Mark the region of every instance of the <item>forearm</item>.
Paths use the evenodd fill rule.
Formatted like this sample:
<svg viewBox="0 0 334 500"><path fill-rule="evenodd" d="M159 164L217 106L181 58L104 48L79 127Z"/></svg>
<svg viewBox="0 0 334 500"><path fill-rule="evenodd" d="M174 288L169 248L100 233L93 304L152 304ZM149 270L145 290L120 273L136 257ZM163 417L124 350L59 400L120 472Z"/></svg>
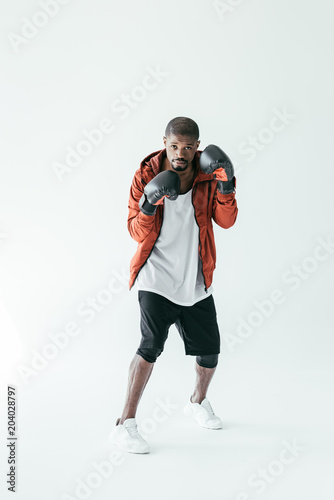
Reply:
<svg viewBox="0 0 334 500"><path fill-rule="evenodd" d="M146 238L153 228L154 224L155 215L145 215L142 211L138 211L136 215L132 216L133 217L129 216L127 224L128 230L132 238L140 244Z"/></svg>
<svg viewBox="0 0 334 500"><path fill-rule="evenodd" d="M162 205L166 196L171 200L175 200L178 196L180 189L180 179L177 173L168 170L159 173L155 176L143 187L138 170L133 180L130 192L129 204L128 229L133 239L140 243L145 239L152 230L154 226L155 216L159 205Z"/></svg>
<svg viewBox="0 0 334 500"><path fill-rule="evenodd" d="M226 229L233 226L236 220L238 212L237 201L235 197L235 193L225 194L220 193L217 189L214 201L213 212L213 220L221 227Z"/></svg>

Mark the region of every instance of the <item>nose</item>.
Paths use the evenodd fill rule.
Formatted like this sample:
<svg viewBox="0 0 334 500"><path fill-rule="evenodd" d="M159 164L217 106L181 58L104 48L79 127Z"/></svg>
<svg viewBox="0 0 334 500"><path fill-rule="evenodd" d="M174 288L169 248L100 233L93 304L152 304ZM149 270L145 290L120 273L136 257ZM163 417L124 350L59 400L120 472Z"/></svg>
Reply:
<svg viewBox="0 0 334 500"><path fill-rule="evenodd" d="M180 150L176 150L176 155L175 159L178 159L183 158L183 152L180 148Z"/></svg>

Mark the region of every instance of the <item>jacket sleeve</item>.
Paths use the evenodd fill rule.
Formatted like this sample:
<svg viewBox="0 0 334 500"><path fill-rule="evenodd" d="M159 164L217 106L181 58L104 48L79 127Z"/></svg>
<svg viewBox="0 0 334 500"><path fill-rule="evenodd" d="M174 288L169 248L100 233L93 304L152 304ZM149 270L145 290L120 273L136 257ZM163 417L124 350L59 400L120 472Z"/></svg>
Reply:
<svg viewBox="0 0 334 500"><path fill-rule="evenodd" d="M128 230L132 238L139 243L141 243L151 231L154 225L155 215L147 215L141 212L138 203L144 191L144 187L141 182L140 169L138 169L135 174L131 185L130 192L128 207L129 210L127 224Z"/></svg>
<svg viewBox="0 0 334 500"><path fill-rule="evenodd" d="M234 225L237 217L238 212L237 203L234 192L229 194L223 194L219 192L217 188L216 188L213 199L213 213L212 217L215 222L221 227L226 229Z"/></svg>

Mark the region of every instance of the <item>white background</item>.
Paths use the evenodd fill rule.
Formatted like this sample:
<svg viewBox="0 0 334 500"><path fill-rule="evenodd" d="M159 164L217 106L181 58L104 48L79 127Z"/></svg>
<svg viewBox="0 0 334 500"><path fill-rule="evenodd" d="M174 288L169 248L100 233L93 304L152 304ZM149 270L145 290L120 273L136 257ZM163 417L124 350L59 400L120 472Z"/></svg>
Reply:
<svg viewBox="0 0 334 500"><path fill-rule="evenodd" d="M21 1L1 3L1 181L0 186L1 452L0 494L13 498L7 490L7 384L17 387L17 499L27 500L133 498L241 500L327 499L333 496L332 470L333 458L333 290L334 250L330 244L319 252L319 240L333 242L333 5L329 0L254 0L218 2L194 0L129 2L73 0L42 9L40 1ZM201 149L211 143L220 145L236 166L239 215L234 227L226 231L215 225L217 266L214 277L214 293L222 339L220 361L207 396L225 425L223 431L207 431L188 421L182 410L195 385L194 357L185 356L183 344L174 325L142 398L136 417L151 447L150 455L125 455L105 479L98 475L93 463L111 462L108 436L123 408L129 364L140 342L137 290L128 291L127 274L136 246L126 228L129 189L134 173L144 156L163 147L162 138L167 122L176 116L191 116L200 126ZM113 122L113 130L71 169L57 176L56 161L64 165L68 148L75 148L104 118ZM110 300L89 316L80 314L93 296L102 301L111 282ZM297 444L298 450L288 466L277 462L288 442ZM267 305L267 317L255 305L271 299L280 292L281 304ZM157 407L169 400L174 407L157 423ZM262 488L248 482L259 474L259 468L269 471ZM120 113L119 105L128 94L131 100ZM71 325L76 327L75 336L64 333ZM62 339L63 346L56 348L52 337ZM155 79L146 77L153 70L161 75ZM277 114L286 115L284 122L273 119Z"/></svg>

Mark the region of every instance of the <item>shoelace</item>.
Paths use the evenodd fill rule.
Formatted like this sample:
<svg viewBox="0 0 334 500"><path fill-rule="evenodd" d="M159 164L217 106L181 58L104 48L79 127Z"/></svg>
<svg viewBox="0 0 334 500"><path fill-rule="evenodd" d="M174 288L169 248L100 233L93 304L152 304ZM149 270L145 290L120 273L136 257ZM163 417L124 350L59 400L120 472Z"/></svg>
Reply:
<svg viewBox="0 0 334 500"><path fill-rule="evenodd" d="M129 433L131 437L140 437L137 427L137 425L132 426L126 427L126 428Z"/></svg>

